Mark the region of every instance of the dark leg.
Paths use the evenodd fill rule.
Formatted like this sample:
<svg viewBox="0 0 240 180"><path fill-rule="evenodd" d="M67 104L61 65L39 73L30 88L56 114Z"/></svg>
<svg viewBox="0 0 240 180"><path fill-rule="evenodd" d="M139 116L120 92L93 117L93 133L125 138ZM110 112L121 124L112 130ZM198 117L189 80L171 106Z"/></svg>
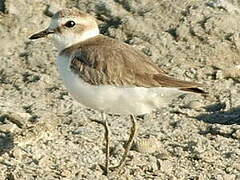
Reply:
<svg viewBox="0 0 240 180"><path fill-rule="evenodd" d="M101 115L102 121L97 120L93 120L93 118L91 121L98 123L104 126L105 132L104 137L105 135L106 146L105 144L106 149L106 153L105 166L105 174L108 175L109 169L109 136L110 132L107 119L106 116L107 115L103 112L101 112Z"/></svg>
<svg viewBox="0 0 240 180"><path fill-rule="evenodd" d="M117 171L117 173L120 173L121 170L125 164L127 156L128 156L130 149L132 145L137 132L137 123L136 119L134 115L130 115L130 116L132 123L131 132L126 146L125 151L119 164L116 168L115 171Z"/></svg>
<svg viewBox="0 0 240 180"><path fill-rule="evenodd" d="M108 121L106 117L106 114L105 113L101 113L102 117L103 120L105 125L104 124L105 132L105 136L106 146L105 144L106 150L106 154L105 165L106 171L105 169L106 175L107 175L109 171L109 128Z"/></svg>

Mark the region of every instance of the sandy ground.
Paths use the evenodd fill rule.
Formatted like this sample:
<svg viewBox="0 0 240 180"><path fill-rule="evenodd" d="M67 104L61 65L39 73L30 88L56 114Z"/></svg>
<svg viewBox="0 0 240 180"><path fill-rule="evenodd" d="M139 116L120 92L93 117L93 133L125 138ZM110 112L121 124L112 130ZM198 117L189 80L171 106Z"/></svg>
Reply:
<svg viewBox="0 0 240 180"><path fill-rule="evenodd" d="M139 133L129 157L123 175L118 179L152 179L231 180L240 179L240 86L239 82L240 74L240 0L175 0L169 1L147 0L106 0L100 1L86 0L0 0L0 116L0 180L49 180L62 179L66 180L91 179L107 179L99 165L104 163L104 145L103 128L99 125L90 122L88 118L100 118L99 112L83 107L71 98L63 86L56 70L55 59L57 53L50 40L29 41L28 37L33 33L43 29L47 26L50 20L50 16L60 8L74 6L97 17L101 31L106 35L128 43L146 54L163 69L171 75L180 79L200 82L206 85L206 89L209 93L209 97L205 98L200 96L190 95L176 99L166 108L158 110L150 115L139 118ZM112 132L111 143L111 166L117 165L122 155L124 144L128 138L130 123L128 117L108 116Z"/></svg>

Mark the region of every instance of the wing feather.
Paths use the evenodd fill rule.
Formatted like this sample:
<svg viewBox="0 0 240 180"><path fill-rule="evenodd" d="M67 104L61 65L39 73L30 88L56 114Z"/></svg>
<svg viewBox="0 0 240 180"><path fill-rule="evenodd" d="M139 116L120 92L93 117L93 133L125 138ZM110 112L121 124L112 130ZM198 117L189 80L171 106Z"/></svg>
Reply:
<svg viewBox="0 0 240 180"><path fill-rule="evenodd" d="M144 87L148 88L153 87L173 87L181 89L185 91L190 91L199 93L203 93L203 91L197 88L202 86L201 84L197 83L179 80L169 76L155 64L149 60L147 56L140 52L136 50L132 47L124 43L121 43L116 40L100 35L94 38L93 38L69 48L65 49L62 53L64 54L72 52L72 60L70 66L73 72L77 74L86 82L93 85L112 85L120 87Z"/></svg>

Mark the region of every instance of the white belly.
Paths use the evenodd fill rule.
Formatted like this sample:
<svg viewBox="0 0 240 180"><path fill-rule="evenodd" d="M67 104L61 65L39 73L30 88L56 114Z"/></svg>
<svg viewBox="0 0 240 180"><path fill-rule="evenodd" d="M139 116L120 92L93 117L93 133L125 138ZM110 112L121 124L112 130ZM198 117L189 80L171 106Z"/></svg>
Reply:
<svg viewBox="0 0 240 180"><path fill-rule="evenodd" d="M109 113L122 114L133 114L137 115L149 113L154 109L158 107L162 107L167 105L175 97L185 93L186 92L181 91L176 88L162 88L164 87L154 88L132 87L128 88L114 87L106 85L102 86L96 86L90 85L82 80L78 76L71 72L69 65L69 61L64 57L59 56L57 60L57 64L60 75L67 89L76 100L83 105L91 108Z"/></svg>

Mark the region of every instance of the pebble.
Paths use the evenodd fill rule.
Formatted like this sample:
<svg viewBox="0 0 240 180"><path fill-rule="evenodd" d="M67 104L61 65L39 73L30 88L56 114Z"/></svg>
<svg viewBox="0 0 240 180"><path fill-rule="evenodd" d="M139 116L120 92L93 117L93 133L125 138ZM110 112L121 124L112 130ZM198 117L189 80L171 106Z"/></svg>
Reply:
<svg viewBox="0 0 240 180"><path fill-rule="evenodd" d="M27 154L25 152L18 147L15 147L12 153L13 156L18 160L22 160L24 155L25 154Z"/></svg>
<svg viewBox="0 0 240 180"><path fill-rule="evenodd" d="M6 112L2 114L1 114L0 118L6 119L10 121L12 123L16 125L20 128L21 128L27 124L27 122L31 117L31 115L27 113L17 112Z"/></svg>
<svg viewBox="0 0 240 180"><path fill-rule="evenodd" d="M236 130L232 135L233 137L239 140L240 140L240 129Z"/></svg>
<svg viewBox="0 0 240 180"><path fill-rule="evenodd" d="M193 109L198 110L202 108L202 103L198 101L191 101L187 106L189 109Z"/></svg>
<svg viewBox="0 0 240 180"><path fill-rule="evenodd" d="M55 13L61 9L59 5L55 3L51 2L50 3L45 11L45 14L50 17L52 17Z"/></svg>
<svg viewBox="0 0 240 180"><path fill-rule="evenodd" d="M216 73L216 79L232 78L239 78L240 76L240 65L237 65L237 66L229 68L222 70L217 70Z"/></svg>
<svg viewBox="0 0 240 180"><path fill-rule="evenodd" d="M163 172L167 174L171 174L173 167L173 165L171 161L167 160L158 160L159 169Z"/></svg>
<svg viewBox="0 0 240 180"><path fill-rule="evenodd" d="M142 139L138 139L138 140L134 142L132 149L133 149L141 153L153 153L159 150L159 141L155 138L144 138Z"/></svg>
<svg viewBox="0 0 240 180"><path fill-rule="evenodd" d="M236 179L236 175L230 174L226 174L224 175L223 176L223 180L235 180Z"/></svg>
<svg viewBox="0 0 240 180"><path fill-rule="evenodd" d="M240 171L240 163L236 162L234 163L233 163L232 167L237 170Z"/></svg>
<svg viewBox="0 0 240 180"><path fill-rule="evenodd" d="M0 131L7 133L10 133L8 132L12 133L17 130L15 129L18 129L18 126L15 124L2 124L4 125L0 125Z"/></svg>
<svg viewBox="0 0 240 180"><path fill-rule="evenodd" d="M226 77L239 78L240 76L240 65L230 68L226 69L224 72L224 76Z"/></svg>
<svg viewBox="0 0 240 180"><path fill-rule="evenodd" d="M42 157L39 161L39 166L42 167L46 167L51 165L52 163L52 162L51 158L47 157Z"/></svg>
<svg viewBox="0 0 240 180"><path fill-rule="evenodd" d="M216 79L224 79L224 74L222 70L217 70L216 73Z"/></svg>

